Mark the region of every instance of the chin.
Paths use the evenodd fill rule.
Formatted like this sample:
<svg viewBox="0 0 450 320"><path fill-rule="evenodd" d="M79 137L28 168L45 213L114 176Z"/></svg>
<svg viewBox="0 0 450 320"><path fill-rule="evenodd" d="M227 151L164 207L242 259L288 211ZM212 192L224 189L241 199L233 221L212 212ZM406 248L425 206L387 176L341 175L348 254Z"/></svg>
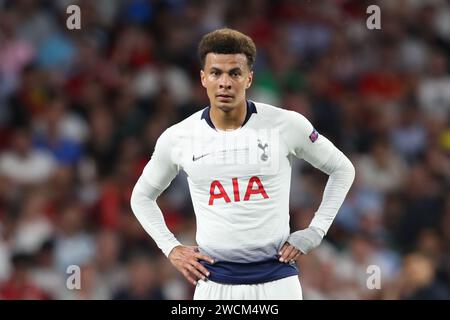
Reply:
<svg viewBox="0 0 450 320"><path fill-rule="evenodd" d="M236 108L235 107L233 104L225 103L217 103L216 105L220 110L224 112L229 112Z"/></svg>

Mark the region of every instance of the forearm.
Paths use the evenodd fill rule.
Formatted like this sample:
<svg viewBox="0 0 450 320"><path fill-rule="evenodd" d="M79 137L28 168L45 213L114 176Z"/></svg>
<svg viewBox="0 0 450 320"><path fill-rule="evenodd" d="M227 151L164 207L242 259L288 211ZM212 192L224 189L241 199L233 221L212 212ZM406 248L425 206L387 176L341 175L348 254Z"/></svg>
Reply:
<svg viewBox="0 0 450 320"><path fill-rule="evenodd" d="M136 217L147 233L149 234L166 256L168 256L172 249L176 246L181 244L170 231L165 223L162 212L155 201L161 192L161 191L148 184L143 177L140 177L133 190L131 198L131 207Z"/></svg>
<svg viewBox="0 0 450 320"><path fill-rule="evenodd" d="M328 231L352 184L354 179L355 173L354 167L348 158L339 150L335 149L331 157L323 164L316 167L329 175L329 177L323 195L321 203L312 220L308 228L304 230L300 230L292 233L287 241L305 254L312 250L320 244L323 238Z"/></svg>
<svg viewBox="0 0 450 320"><path fill-rule="evenodd" d="M338 151L332 155L328 161L322 166L318 168L329 175L327 183L325 187L321 203L311 222L310 227L314 227L323 232L322 236L327 233L354 180L355 175L355 171L354 167L350 161L342 152Z"/></svg>

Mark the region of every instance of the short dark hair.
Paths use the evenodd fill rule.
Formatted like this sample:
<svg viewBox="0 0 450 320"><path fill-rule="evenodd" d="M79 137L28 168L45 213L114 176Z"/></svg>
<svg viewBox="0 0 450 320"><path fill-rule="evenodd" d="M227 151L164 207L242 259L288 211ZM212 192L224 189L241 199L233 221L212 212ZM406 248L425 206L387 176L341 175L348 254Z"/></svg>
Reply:
<svg viewBox="0 0 450 320"><path fill-rule="evenodd" d="M252 70L256 57L256 47L252 39L248 36L236 30L227 28L223 28L211 32L203 36L199 44L198 53L202 69L204 68L206 56L208 53L227 54L237 54L241 53L246 55L249 69Z"/></svg>

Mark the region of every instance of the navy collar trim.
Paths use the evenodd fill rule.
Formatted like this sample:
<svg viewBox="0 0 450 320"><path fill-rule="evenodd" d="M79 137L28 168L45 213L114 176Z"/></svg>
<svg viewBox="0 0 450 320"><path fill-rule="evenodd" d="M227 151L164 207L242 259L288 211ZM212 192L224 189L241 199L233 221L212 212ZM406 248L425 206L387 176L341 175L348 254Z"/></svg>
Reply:
<svg viewBox="0 0 450 320"><path fill-rule="evenodd" d="M243 126L248 122L250 118L253 113L257 113L257 110L255 104L251 101L247 100L246 102L247 108L246 116L242 125ZM216 129L210 117L210 105L203 110L202 114L201 119L205 119L207 123L212 129L216 130Z"/></svg>

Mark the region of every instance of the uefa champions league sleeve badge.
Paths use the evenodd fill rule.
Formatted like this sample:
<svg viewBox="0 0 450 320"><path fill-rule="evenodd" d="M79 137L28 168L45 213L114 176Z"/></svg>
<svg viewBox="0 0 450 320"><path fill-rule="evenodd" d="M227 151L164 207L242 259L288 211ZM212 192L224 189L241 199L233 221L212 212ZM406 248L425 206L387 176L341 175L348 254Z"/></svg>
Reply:
<svg viewBox="0 0 450 320"><path fill-rule="evenodd" d="M319 135L318 131L315 129L314 128L312 132L309 136L309 138L313 143L318 139Z"/></svg>

